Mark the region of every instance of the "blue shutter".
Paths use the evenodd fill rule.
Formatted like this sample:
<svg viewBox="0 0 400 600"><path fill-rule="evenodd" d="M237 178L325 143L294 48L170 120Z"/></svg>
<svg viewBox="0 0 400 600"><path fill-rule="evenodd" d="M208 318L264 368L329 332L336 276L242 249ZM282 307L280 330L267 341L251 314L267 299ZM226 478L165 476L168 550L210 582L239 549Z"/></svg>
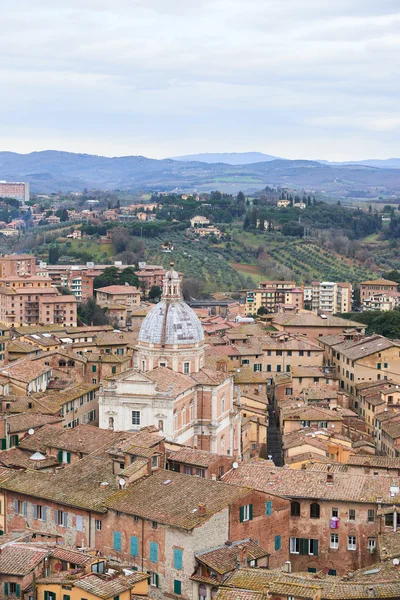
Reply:
<svg viewBox="0 0 400 600"><path fill-rule="evenodd" d="M158 561L158 544L155 542L150 542L150 561L153 562L157 563Z"/></svg>
<svg viewBox="0 0 400 600"><path fill-rule="evenodd" d="M113 544L114 550L119 551L121 551L121 533L118 531L114 531L113 536Z"/></svg>
<svg viewBox="0 0 400 600"><path fill-rule="evenodd" d="M139 554L139 544L138 537L134 536L131 536L130 541L130 554L133 556L137 557Z"/></svg>
<svg viewBox="0 0 400 600"><path fill-rule="evenodd" d="M275 536L275 547L274 545L275 551L277 551L281 549L281 537L282 536L279 535Z"/></svg>
<svg viewBox="0 0 400 600"><path fill-rule="evenodd" d="M42 509L42 521L45 522L47 521L47 507L43 506Z"/></svg>
<svg viewBox="0 0 400 600"><path fill-rule="evenodd" d="M14 500L14 513L17 514L18 514L18 500Z"/></svg>
<svg viewBox="0 0 400 600"><path fill-rule="evenodd" d="M181 549L175 548L174 549L174 568L178 570L182 570L182 559L183 553Z"/></svg>
<svg viewBox="0 0 400 600"><path fill-rule="evenodd" d="M272 513L272 501L267 501L266 504L266 516L270 516Z"/></svg>
<svg viewBox="0 0 400 600"><path fill-rule="evenodd" d="M62 525L65 527L67 527L67 514L68 513L64 512L62 514Z"/></svg>
<svg viewBox="0 0 400 600"><path fill-rule="evenodd" d="M58 524L58 510L55 510L55 522L57 526Z"/></svg>
<svg viewBox="0 0 400 600"><path fill-rule="evenodd" d="M23 502L23 514L26 518L27 514L27 502Z"/></svg>
<svg viewBox="0 0 400 600"><path fill-rule="evenodd" d="M34 504L34 518L36 521L37 517L37 506L38 505Z"/></svg>

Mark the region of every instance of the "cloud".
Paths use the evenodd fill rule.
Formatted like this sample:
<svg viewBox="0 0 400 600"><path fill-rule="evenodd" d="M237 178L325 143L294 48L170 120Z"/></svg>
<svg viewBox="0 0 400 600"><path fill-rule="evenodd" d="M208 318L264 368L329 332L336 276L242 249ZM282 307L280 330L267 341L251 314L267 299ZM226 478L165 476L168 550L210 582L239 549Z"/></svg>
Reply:
<svg viewBox="0 0 400 600"><path fill-rule="evenodd" d="M398 154L397 147L400 50L400 7L397 0L302 0L200 0L191 3L184 0L63 0L55 1L3 0L0 77L0 112L7 115L0 137L0 149L26 152L50 147L68 150L109 154L146 154L157 157L202 151L259 150L288 157L345 159Z"/></svg>

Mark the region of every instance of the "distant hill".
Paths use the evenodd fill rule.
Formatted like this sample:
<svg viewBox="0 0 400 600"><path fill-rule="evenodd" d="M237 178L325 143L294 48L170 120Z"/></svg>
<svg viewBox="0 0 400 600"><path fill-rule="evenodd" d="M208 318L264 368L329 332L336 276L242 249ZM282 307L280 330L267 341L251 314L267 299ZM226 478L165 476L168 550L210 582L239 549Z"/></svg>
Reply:
<svg viewBox="0 0 400 600"><path fill-rule="evenodd" d="M186 190L209 191L213 189L235 193L241 190L247 192L261 189L267 185L278 185L300 189L322 191L332 195L345 196L356 190L370 191L376 195L376 189L400 194L400 168L378 168L361 164L351 164L347 165L324 163L316 161L277 159L243 165L234 165L223 163L208 163L196 161L180 161L171 159L157 160L140 156L110 157L54 151L44 151L22 154L0 151L0 180L29 181L33 192L81 191L85 188L108 190L131 190L166 191L175 189Z"/></svg>
<svg viewBox="0 0 400 600"><path fill-rule="evenodd" d="M190 161L196 161L210 164L223 163L233 165L245 165L276 160L278 157L258 152L245 152L243 153L204 153L175 157L171 157L175 160L187 162Z"/></svg>

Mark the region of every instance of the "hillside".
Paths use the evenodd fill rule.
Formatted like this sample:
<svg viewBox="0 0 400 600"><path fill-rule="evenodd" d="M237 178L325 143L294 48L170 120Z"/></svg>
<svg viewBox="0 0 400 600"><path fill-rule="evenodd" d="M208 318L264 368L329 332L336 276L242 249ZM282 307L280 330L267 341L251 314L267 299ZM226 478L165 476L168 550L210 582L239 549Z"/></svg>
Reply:
<svg viewBox="0 0 400 600"><path fill-rule="evenodd" d="M260 162L265 162L278 159L278 157L258 152L233 152L231 153L203 153L174 157L170 157L174 160L182 161L186 162L191 161L196 161L210 164L223 163L231 165L243 165L252 164Z"/></svg>
<svg viewBox="0 0 400 600"><path fill-rule="evenodd" d="M317 190L333 196L345 196L356 190L364 190L373 194L400 194L400 169L367 167L363 165L330 165L314 161L278 159L244 165L230 165L222 163L208 164L196 161L184 162L170 159L156 160L141 156L109 157L53 151L43 151L24 155L7 152L0 152L0 179L29 181L33 192L79 191L85 188L132 190L170 190L177 188L188 190L207 191L214 189L236 193L240 190L251 191L270 185Z"/></svg>

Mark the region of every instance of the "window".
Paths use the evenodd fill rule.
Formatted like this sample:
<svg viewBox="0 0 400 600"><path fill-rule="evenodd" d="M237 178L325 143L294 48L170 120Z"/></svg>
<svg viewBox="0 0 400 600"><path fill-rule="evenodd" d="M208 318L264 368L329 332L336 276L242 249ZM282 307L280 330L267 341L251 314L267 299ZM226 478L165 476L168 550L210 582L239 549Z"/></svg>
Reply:
<svg viewBox="0 0 400 600"><path fill-rule="evenodd" d="M277 365L277 372L281 372L281 365Z"/></svg>
<svg viewBox="0 0 400 600"><path fill-rule="evenodd" d="M179 595L181 595L182 582L179 580L174 580L174 594Z"/></svg>
<svg viewBox="0 0 400 600"><path fill-rule="evenodd" d="M196 468L196 476L202 478L206 477L205 476L205 470L202 468Z"/></svg>
<svg viewBox="0 0 400 600"><path fill-rule="evenodd" d="M173 553L173 560L174 568L178 570L182 570L183 558L183 550L178 548L174 548Z"/></svg>
<svg viewBox="0 0 400 600"><path fill-rule="evenodd" d="M242 363L240 364L245 365L249 365L250 363L249 359L242 359Z"/></svg>
<svg viewBox="0 0 400 600"><path fill-rule="evenodd" d="M135 557L137 557L139 554L139 542L138 537L134 536L131 536L130 539L130 554Z"/></svg>
<svg viewBox="0 0 400 600"><path fill-rule="evenodd" d="M338 509L339 508L332 508L332 511L331 516L334 517L338 517L339 512Z"/></svg>
<svg viewBox="0 0 400 600"><path fill-rule="evenodd" d="M267 501L266 504L266 516L270 516L272 513L272 501Z"/></svg>
<svg viewBox="0 0 400 600"><path fill-rule="evenodd" d="M381 368L381 363L377 363L377 370L380 370Z"/></svg>
<svg viewBox="0 0 400 600"><path fill-rule="evenodd" d="M356 536L348 536L348 550L356 550Z"/></svg>
<svg viewBox="0 0 400 600"><path fill-rule="evenodd" d="M183 366L184 368L183 372L185 373L183 374L189 374L190 372L190 363L188 362L184 362Z"/></svg>
<svg viewBox="0 0 400 600"><path fill-rule="evenodd" d="M286 388L285 391L285 395L290 396L293 394L293 389L291 388Z"/></svg>
<svg viewBox="0 0 400 600"><path fill-rule="evenodd" d="M292 538L291 536L290 541L290 554L311 555L318 556L318 539L296 538Z"/></svg>
<svg viewBox="0 0 400 600"><path fill-rule="evenodd" d="M336 569L329 569L328 571L328 575L335 576L336 576L337 572Z"/></svg>
<svg viewBox="0 0 400 600"><path fill-rule="evenodd" d="M317 503L311 503L310 508L310 518L315 518L319 519L320 517L320 505Z"/></svg>
<svg viewBox="0 0 400 600"><path fill-rule="evenodd" d="M140 425L141 420L140 416L141 417L140 411L136 410L133 410L132 413L132 424L135 425Z"/></svg>
<svg viewBox="0 0 400 600"><path fill-rule="evenodd" d="M328 428L328 424L327 421L321 421L318 423L318 427L323 429L327 429Z"/></svg>
<svg viewBox="0 0 400 600"><path fill-rule="evenodd" d="M68 464L72 463L71 462L71 453L67 451L59 450L57 455L58 459L58 462Z"/></svg>
<svg viewBox="0 0 400 600"><path fill-rule="evenodd" d="M369 522L374 522L375 520L375 510L373 509L368 509L368 513L367 520Z"/></svg>
<svg viewBox="0 0 400 600"><path fill-rule="evenodd" d="M300 538L290 538L290 553L293 554L299 554L300 552Z"/></svg>
<svg viewBox="0 0 400 600"><path fill-rule="evenodd" d="M279 551L281 548L281 537L282 536L279 535L275 536L274 547L275 551Z"/></svg>
<svg viewBox="0 0 400 600"><path fill-rule="evenodd" d="M40 505L38 505L34 504L34 519L40 520L44 522L47 520L47 507Z"/></svg>
<svg viewBox="0 0 400 600"><path fill-rule="evenodd" d="M150 561L156 563L158 562L158 543L150 541Z"/></svg>
<svg viewBox="0 0 400 600"><path fill-rule="evenodd" d="M300 503L296 501L292 501L291 504L291 516L295 517L299 517L300 515Z"/></svg>
<svg viewBox="0 0 400 600"><path fill-rule="evenodd" d="M97 366L96 365L92 365L92 373L96 373L97 369Z"/></svg>
<svg viewBox="0 0 400 600"><path fill-rule="evenodd" d="M368 538L368 548L369 552L373 553L375 551L376 547L376 539L374 538Z"/></svg>
<svg viewBox="0 0 400 600"><path fill-rule="evenodd" d="M254 372L261 372L262 370L262 365L261 363L257 363L255 364L254 365Z"/></svg>
<svg viewBox="0 0 400 600"><path fill-rule="evenodd" d="M116 366L112 366L112 374L116 374L117 370L116 371Z"/></svg>
<svg viewBox="0 0 400 600"><path fill-rule="evenodd" d="M267 372L271 372L272 368L272 367L269 363L267 366Z"/></svg>
<svg viewBox="0 0 400 600"><path fill-rule="evenodd" d="M95 521L95 528L97 531L101 531L102 527L102 521L97 519Z"/></svg>
<svg viewBox="0 0 400 600"><path fill-rule="evenodd" d="M206 584L200 584L199 589L199 600L207 600L207 589L205 585Z"/></svg>
<svg viewBox="0 0 400 600"><path fill-rule="evenodd" d="M76 518L76 530L80 532L84 531L83 530L83 517L79 515L77 515Z"/></svg>
<svg viewBox="0 0 400 600"><path fill-rule="evenodd" d="M385 362L384 365L384 369L387 369L388 367L388 363Z"/></svg>
<svg viewBox="0 0 400 600"><path fill-rule="evenodd" d="M282 350L276 350L276 356L282 356Z"/></svg>
<svg viewBox="0 0 400 600"><path fill-rule="evenodd" d="M302 420L301 423L301 424L303 428L308 427L310 427L310 421L306 420Z"/></svg>
<svg viewBox="0 0 400 600"><path fill-rule="evenodd" d="M156 521L152 521L151 524L152 529L157 529L158 525Z"/></svg>
<svg viewBox="0 0 400 600"><path fill-rule="evenodd" d="M252 520L253 516L253 508L252 504L248 504L240 507L240 522L243 522Z"/></svg>
<svg viewBox="0 0 400 600"><path fill-rule="evenodd" d="M64 511L60 511L56 510L55 513L55 524L59 526L66 527L67 527L67 513Z"/></svg>
<svg viewBox="0 0 400 600"><path fill-rule="evenodd" d="M308 542L308 554L311 555L318 556L318 540L314 539L309 539Z"/></svg>
<svg viewBox="0 0 400 600"><path fill-rule="evenodd" d="M154 587L159 587L159 577L157 573L153 572L151 572L150 577L150 585Z"/></svg>
<svg viewBox="0 0 400 600"><path fill-rule="evenodd" d="M333 549L338 549L338 534L334 533L330 535L330 548Z"/></svg>
<svg viewBox="0 0 400 600"><path fill-rule="evenodd" d="M16 582L8 582L10 583L5 582L4 585L4 592L5 596L11 595L15 596L20 597L21 593L20 592L20 585L15 583ZM50 598L46 597L46 590L45 592L45 600L50 600ZM54 599L52 600L55 600L55 594L53 592ZM48 595L50 593L48 592L47 592Z"/></svg>
<svg viewBox="0 0 400 600"><path fill-rule="evenodd" d="M349 509L348 518L349 521L355 521L356 517L356 513L355 509Z"/></svg>
<svg viewBox="0 0 400 600"><path fill-rule="evenodd" d="M122 546L121 539L121 532L117 531L114 531L113 534L113 549L117 551L121 551Z"/></svg>
<svg viewBox="0 0 400 600"><path fill-rule="evenodd" d="M66 594L63 594L63 600L70 600L70 595Z"/></svg>

